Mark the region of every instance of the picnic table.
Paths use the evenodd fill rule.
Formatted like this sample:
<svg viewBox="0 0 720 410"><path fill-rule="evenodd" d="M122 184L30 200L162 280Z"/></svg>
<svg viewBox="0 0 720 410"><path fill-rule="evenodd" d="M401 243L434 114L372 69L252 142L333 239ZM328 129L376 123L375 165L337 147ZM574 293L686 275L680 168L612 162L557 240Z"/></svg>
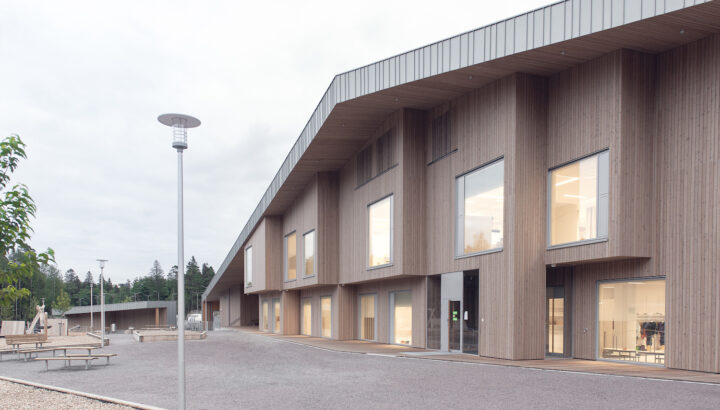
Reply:
<svg viewBox="0 0 720 410"><path fill-rule="evenodd" d="M101 347L97 346L58 346L56 347L50 347L35 349L29 349L19 352L24 354L24 360L28 362L28 358L32 358L32 356L35 352L35 354L45 352L52 352L55 358L55 351L63 351L63 356L68 356L67 353L68 350L87 350L87 356L92 356L92 351Z"/></svg>
<svg viewBox="0 0 720 410"><path fill-rule="evenodd" d="M19 352L20 346L26 344L34 344L36 348L40 348L43 344L47 343L47 334L32 334L30 335L9 335L5 336L5 340L7 345L11 346L16 352Z"/></svg>

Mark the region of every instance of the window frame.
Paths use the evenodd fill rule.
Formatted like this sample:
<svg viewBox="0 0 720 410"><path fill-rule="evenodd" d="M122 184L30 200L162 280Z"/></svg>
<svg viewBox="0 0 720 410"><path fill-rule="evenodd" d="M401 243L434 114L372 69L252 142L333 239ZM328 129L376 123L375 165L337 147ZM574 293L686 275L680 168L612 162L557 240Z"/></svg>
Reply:
<svg viewBox="0 0 720 410"><path fill-rule="evenodd" d="M500 156L488 162L455 176L455 188L454 193L455 207L454 230L455 236L453 240L455 249L454 256L455 259L460 259L482 255L500 252L504 251L505 235L505 203L506 199L505 190L505 177L504 156ZM463 215L465 214L464 209L464 194L462 204L459 200L459 192L458 183L459 179L496 164L500 162L503 162L503 246L466 254L461 251L462 247L460 243L460 238L464 238L464 223L462 233L458 232L460 227L458 223L460 212L460 206L463 206ZM463 189L463 195L465 190Z"/></svg>
<svg viewBox="0 0 720 410"><path fill-rule="evenodd" d="M333 310L333 299L332 295L321 295L319 299L320 303L320 337L328 339L332 339L333 335L333 318L334 314ZM322 305L322 301L326 298L330 300L330 336L323 336L322 319L322 312L323 314Z"/></svg>
<svg viewBox="0 0 720 410"><path fill-rule="evenodd" d="M245 284L245 288L251 288L253 284L252 282L253 270L252 263L253 265L253 247L252 245L245 248L244 269ZM248 251L250 256L250 263L248 263ZM248 280L248 276L249 278L251 280ZM249 276L248 274L249 271Z"/></svg>
<svg viewBox="0 0 720 410"><path fill-rule="evenodd" d="M297 281L297 277L297 234L296 230L293 230L284 236L283 247L284 281L285 283ZM291 235L295 235L295 256L296 260L295 267L295 278L289 280L289 272L288 249L288 239Z"/></svg>
<svg viewBox="0 0 720 410"><path fill-rule="evenodd" d="M389 327L388 331L389 337L389 344L393 345L410 347L414 345L412 343L408 344L395 343L394 338L395 340L395 298L398 293L408 293L410 296L410 306L413 311L413 294L412 289L399 289L388 292L389 320ZM414 310L411 316L411 332L414 331L412 325ZM412 332L411 334L411 341L412 339Z"/></svg>
<svg viewBox="0 0 720 410"><path fill-rule="evenodd" d="M301 300L301 307L300 334L306 336L313 337L313 317L314 313L313 304L313 297L302 297ZM303 329L305 322L305 311L304 307L306 302L309 302L310 310L310 327L308 333L303 333Z"/></svg>
<svg viewBox="0 0 720 410"><path fill-rule="evenodd" d="M366 270L368 271L393 266L394 262L394 248L393 244L394 238L394 193L391 193L383 197L368 204L366 208L366 216L367 220L366 227L366 250L365 254ZM384 264L371 266L370 263L370 251L371 253L370 244L370 211L371 207L380 203L388 199L390 202L390 220L389 224L390 228L389 254L389 262Z"/></svg>
<svg viewBox="0 0 720 410"><path fill-rule="evenodd" d="M378 322L378 301L379 297L377 292L371 292L369 293L362 293L358 294L357 303L358 321L357 332L358 340L369 341L377 342L378 338L377 336ZM374 339L365 339L361 338L362 330L362 296L373 296L374 306L374 326L373 333Z"/></svg>
<svg viewBox="0 0 720 410"><path fill-rule="evenodd" d="M666 348L667 349L668 332L667 323L668 325L667 316L668 309L667 298L667 276L658 275L654 276L612 279L608 279L596 280L594 305L595 313L595 325L594 346L595 360L616 363L622 363L621 361L603 358L599 351L599 339L598 335L600 330L599 317L599 292L601 284L616 283L638 281L643 281L664 280L666 288L665 316L666 320L665 336ZM635 364L654 366L665 366L665 364L660 365L648 363L636 362ZM667 364L667 355L664 360Z"/></svg>
<svg viewBox="0 0 720 410"><path fill-rule="evenodd" d="M546 250L551 250L584 245L607 242L609 238L609 200L610 168L609 147L569 161L568 161L548 169L546 176L546 190L547 194L546 205ZM597 237L587 239L556 244L552 246L552 173L556 170L592 157L597 156L596 207L597 211L595 228L597 233ZM604 214L601 212L601 200L605 197ZM603 184L605 189L604 193L602 192ZM601 234L601 227L605 231ZM605 174L605 180L602 179Z"/></svg>
<svg viewBox="0 0 720 410"><path fill-rule="evenodd" d="M302 234L303 241L303 245L302 272L302 278L312 278L318 274L317 253L317 238L316 229L312 229ZM310 275L305 272L306 266L305 259L306 261L306 251L305 240L306 236L312 234L313 236L313 271ZM297 249L297 243L296 246Z"/></svg>

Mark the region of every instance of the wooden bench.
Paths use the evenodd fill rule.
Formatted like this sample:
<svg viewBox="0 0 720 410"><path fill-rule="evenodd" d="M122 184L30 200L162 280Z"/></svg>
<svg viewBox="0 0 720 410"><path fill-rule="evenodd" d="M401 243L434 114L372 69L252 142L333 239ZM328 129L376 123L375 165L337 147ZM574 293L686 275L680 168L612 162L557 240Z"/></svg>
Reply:
<svg viewBox="0 0 720 410"><path fill-rule="evenodd" d="M106 365L109 365L110 357L114 357L118 355L115 353L110 353L106 354L93 354L86 357L106 358ZM69 354L71 355L66 355L66 357L84 357L84 355L78 354Z"/></svg>
<svg viewBox="0 0 720 410"><path fill-rule="evenodd" d="M32 334L30 335L7 335L5 338L6 344L13 347L16 352L19 351L20 345L27 344L34 344L36 348L42 347L42 344L47 343L47 335L43 334L36 335Z"/></svg>
<svg viewBox="0 0 720 410"><path fill-rule="evenodd" d="M35 361L45 361L46 365L46 371L50 370L49 369L49 361L63 361L67 363L64 367L68 367L71 361L85 361L85 368L86 370L90 368L90 361L99 359L98 357L90 356L65 356L63 357L58 357L36 358L32 359Z"/></svg>

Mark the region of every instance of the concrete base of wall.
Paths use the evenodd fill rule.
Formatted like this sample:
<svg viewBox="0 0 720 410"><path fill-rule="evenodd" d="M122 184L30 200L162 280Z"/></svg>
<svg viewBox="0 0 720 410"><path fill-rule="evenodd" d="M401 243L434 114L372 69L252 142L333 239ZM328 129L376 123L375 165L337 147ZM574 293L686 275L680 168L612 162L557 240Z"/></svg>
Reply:
<svg viewBox="0 0 720 410"><path fill-rule="evenodd" d="M133 332L134 339L138 342L174 341L177 341L177 331L152 330L148 331L137 331ZM185 340L202 340L207 338L207 332L185 331Z"/></svg>

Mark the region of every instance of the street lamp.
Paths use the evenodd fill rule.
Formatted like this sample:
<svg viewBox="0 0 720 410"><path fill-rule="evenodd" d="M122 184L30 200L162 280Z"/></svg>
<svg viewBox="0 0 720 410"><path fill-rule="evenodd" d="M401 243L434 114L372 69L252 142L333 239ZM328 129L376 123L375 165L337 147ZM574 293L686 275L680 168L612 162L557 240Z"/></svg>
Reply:
<svg viewBox="0 0 720 410"><path fill-rule="evenodd" d="M90 328L92 332L93 330L93 283L91 280L90 287Z"/></svg>
<svg viewBox="0 0 720 410"><path fill-rule="evenodd" d="M158 121L173 128L173 136L172 147L176 149L178 154L178 273L177 277L178 293L178 352L178 408L185 409L185 377L184 354L184 312L185 308L184 291L184 276L180 270L184 265L184 243L183 220L183 162L182 158L183 150L187 148L187 134L186 129L198 127L201 123L198 119L188 115L171 113L158 116Z"/></svg>
<svg viewBox="0 0 720 410"><path fill-rule="evenodd" d="M101 310L101 347L104 347L105 335L105 311L104 288L104 278L103 274L105 263L109 260L103 259L97 259L101 270L100 278L101 296L100 294Z"/></svg>

